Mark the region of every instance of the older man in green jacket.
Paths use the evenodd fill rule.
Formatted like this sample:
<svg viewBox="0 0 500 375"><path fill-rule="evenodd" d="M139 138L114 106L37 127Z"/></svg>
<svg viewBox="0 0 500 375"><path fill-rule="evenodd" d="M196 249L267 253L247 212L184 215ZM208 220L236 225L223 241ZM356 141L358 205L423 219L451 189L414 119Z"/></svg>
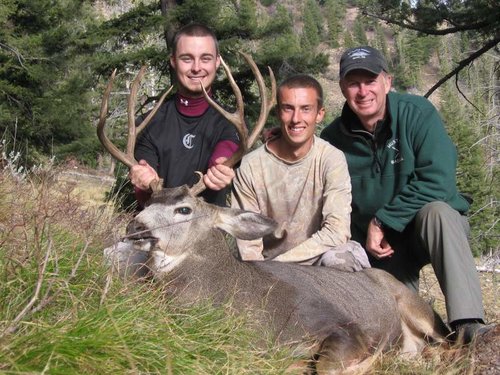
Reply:
<svg viewBox="0 0 500 375"><path fill-rule="evenodd" d="M445 298L449 322L457 337L467 343L486 330L480 285L468 240L469 226L465 214L469 207L469 201L458 192L456 182L456 149L446 132L441 117L433 105L423 97L391 92L392 78L388 73L386 61L379 51L370 47L358 47L347 50L342 56L340 63L340 88L346 100L341 116L321 132L321 137L344 152L348 165L352 186L352 214L351 225L352 239L365 245L372 266L387 270L413 290L418 291L419 271L426 264L432 264Z"/></svg>

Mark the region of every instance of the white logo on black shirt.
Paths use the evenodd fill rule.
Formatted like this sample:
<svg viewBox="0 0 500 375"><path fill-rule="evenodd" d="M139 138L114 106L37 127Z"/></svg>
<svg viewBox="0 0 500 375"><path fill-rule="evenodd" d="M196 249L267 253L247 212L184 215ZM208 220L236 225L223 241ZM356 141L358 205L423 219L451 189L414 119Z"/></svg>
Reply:
<svg viewBox="0 0 500 375"><path fill-rule="evenodd" d="M183 145L188 149L190 149L194 147L194 143L193 141L195 137L195 135L188 133L183 138Z"/></svg>

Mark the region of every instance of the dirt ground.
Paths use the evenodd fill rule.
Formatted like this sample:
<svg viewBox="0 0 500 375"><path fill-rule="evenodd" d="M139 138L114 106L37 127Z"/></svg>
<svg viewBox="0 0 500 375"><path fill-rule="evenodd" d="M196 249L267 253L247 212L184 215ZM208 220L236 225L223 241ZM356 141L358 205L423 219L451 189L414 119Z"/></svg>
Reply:
<svg viewBox="0 0 500 375"><path fill-rule="evenodd" d="M500 323L500 289L499 291L500 276L500 272L479 272L479 275L483 297L484 309L485 307L486 320L491 323ZM431 303L434 308L442 317L446 319L446 313L444 299L438 283L430 266L425 266L421 273L420 286L421 294L423 298ZM482 259L477 260L478 266L483 264Z"/></svg>
<svg viewBox="0 0 500 375"><path fill-rule="evenodd" d="M487 333L479 339L477 341L473 348L472 363L474 370L473 375L496 375L500 374L500 326L497 325L493 330Z"/></svg>
<svg viewBox="0 0 500 375"><path fill-rule="evenodd" d="M499 320L500 316L499 301L499 290L498 288L500 273L495 271L495 266L498 270L498 258L493 267L492 272L480 272L479 274L483 296L483 300L487 323L496 325L493 329L476 340L472 346L464 349L472 351L470 374L477 375L500 375L500 331ZM430 301L434 308L442 317L446 319L446 313L444 299L431 267L427 266L422 270L420 288L421 294L426 300ZM486 259L477 259L478 268L483 268Z"/></svg>

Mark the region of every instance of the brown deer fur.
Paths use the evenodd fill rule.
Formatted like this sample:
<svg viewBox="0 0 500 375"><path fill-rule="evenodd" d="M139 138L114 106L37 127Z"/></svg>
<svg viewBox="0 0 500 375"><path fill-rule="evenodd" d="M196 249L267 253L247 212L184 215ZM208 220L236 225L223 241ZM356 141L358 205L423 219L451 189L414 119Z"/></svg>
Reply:
<svg viewBox="0 0 500 375"><path fill-rule="evenodd" d="M376 350L397 347L406 352L417 353L428 340L442 342L448 330L427 303L386 272L374 268L352 273L325 267L303 266L272 261L244 262L233 256L220 229L238 238L253 239L272 233L277 225L272 219L251 212L214 206L192 195L185 186L155 193L149 204L128 226L128 234L136 248L145 247L150 250L147 264L154 277L165 283L167 292L179 303L188 305L207 301L217 304L231 302L233 309L254 313L255 326L263 330L277 343L294 345L306 355L319 355L320 361L318 367L328 372L345 364L354 364L360 362ZM316 353L306 352L306 348L315 348Z"/></svg>

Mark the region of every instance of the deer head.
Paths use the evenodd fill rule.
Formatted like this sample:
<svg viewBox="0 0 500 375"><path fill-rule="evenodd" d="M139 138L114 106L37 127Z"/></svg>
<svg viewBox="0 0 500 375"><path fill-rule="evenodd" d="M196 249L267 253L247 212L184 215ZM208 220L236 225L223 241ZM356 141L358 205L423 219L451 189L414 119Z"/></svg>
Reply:
<svg viewBox="0 0 500 375"><path fill-rule="evenodd" d="M241 92L234 79L230 69L221 57L221 62L228 78L236 98L237 107L236 111L232 113L225 110L214 101L207 93L200 81L206 101L235 126L240 138L240 146L236 153L223 164L232 168L253 145L263 129L270 111L276 102L276 83L273 71L269 67L269 72L271 83L271 96L268 97L264 80L257 66L251 56L244 53L241 53L251 68L257 82L261 99L261 109L260 114L251 134L249 136L244 117L244 105ZM140 126L136 127L135 120L135 110L137 93L146 68L143 66L131 85L128 101L128 135L126 153L118 149L107 137L104 130L108 109L109 98L116 73L116 68L113 72L103 96L97 130L98 137L105 148L112 156L130 168L137 163L134 157L135 144L137 135L146 127L172 89L173 85L164 93ZM206 189L202 177L191 189L192 194L197 195ZM162 190L163 181L153 181L150 187L154 193ZM196 172L201 176L202 172Z"/></svg>
<svg viewBox="0 0 500 375"><path fill-rule="evenodd" d="M147 208L139 213L128 225L126 239L134 241L134 247L149 253L148 260L148 266L155 277L162 278L189 256L191 261L202 258L204 263L211 260L218 264L223 259L232 259L225 241L217 229L225 232L237 238L249 240L259 238L271 233L275 230L277 223L272 219L254 212L217 206L210 204L195 196L186 185L174 188L167 188L155 193L147 204Z"/></svg>

